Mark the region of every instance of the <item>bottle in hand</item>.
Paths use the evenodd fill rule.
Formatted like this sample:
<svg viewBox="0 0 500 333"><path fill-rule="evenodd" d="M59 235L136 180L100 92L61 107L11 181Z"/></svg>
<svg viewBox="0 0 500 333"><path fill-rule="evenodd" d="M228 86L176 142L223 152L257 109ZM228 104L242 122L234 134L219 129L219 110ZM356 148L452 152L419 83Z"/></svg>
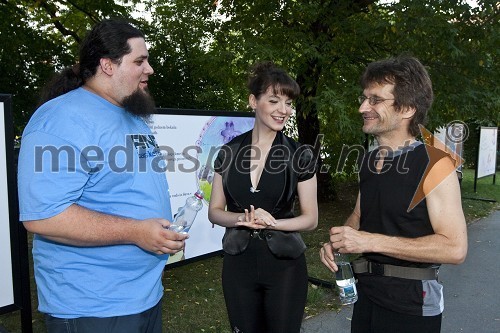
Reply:
<svg viewBox="0 0 500 333"><path fill-rule="evenodd" d="M174 219L168 229L181 233L187 233L191 227L194 221L199 210L201 210L203 206L203 192L199 189L195 194L187 198L185 205L179 209Z"/></svg>
<svg viewBox="0 0 500 333"><path fill-rule="evenodd" d="M344 305L352 304L356 302L358 298L352 267L350 263L345 255L337 252L334 253L335 258L335 262L339 270L335 273L336 283L339 290L339 296L341 304Z"/></svg>

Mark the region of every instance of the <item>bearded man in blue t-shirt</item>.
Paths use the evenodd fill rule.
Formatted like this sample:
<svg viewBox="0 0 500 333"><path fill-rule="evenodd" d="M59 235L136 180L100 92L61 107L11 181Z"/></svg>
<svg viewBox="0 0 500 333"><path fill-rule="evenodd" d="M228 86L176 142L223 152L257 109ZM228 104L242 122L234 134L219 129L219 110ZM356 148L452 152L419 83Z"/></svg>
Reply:
<svg viewBox="0 0 500 333"><path fill-rule="evenodd" d="M154 110L154 103L147 89L149 76L153 74L143 33L126 22L118 20L104 20L93 27L81 44L78 65L60 72L43 92L41 104L24 130L19 159L18 185L19 189L20 219L28 231L35 234L33 242L34 271L38 292L39 310L45 314L48 333L70 332L97 333L101 332L162 333L161 302L163 291L161 277L168 255L183 249L186 236L166 229L172 217L164 161L158 145L145 120Z"/></svg>

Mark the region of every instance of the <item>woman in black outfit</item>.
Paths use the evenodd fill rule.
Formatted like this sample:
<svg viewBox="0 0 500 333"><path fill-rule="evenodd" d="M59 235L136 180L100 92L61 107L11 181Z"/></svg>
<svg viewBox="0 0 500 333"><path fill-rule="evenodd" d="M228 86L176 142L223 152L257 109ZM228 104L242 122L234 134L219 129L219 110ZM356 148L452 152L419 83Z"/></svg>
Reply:
<svg viewBox="0 0 500 333"><path fill-rule="evenodd" d="M304 255L305 245L298 231L311 230L317 226L318 211L317 202L316 161L310 146L302 145L281 133L292 112L292 100L298 96L300 90L297 84L287 73L270 62L256 64L251 73L248 85L250 91L249 104L255 113L255 124L253 130L242 134L222 147L214 164L216 173L214 178L209 209L210 222L227 227L223 240L224 259L222 277L223 289L232 332L251 333L292 333L300 331L307 293L307 269ZM298 194L301 215L294 216L294 203Z"/></svg>

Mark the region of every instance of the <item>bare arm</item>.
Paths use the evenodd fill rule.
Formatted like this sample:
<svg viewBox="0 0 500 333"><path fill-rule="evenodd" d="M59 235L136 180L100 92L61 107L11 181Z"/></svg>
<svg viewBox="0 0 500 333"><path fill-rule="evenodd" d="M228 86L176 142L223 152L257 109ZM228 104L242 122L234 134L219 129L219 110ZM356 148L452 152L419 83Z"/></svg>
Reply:
<svg viewBox="0 0 500 333"><path fill-rule="evenodd" d="M380 234L374 234L355 230L349 227L335 227L330 230L330 240L334 248L340 249L340 252L353 253L376 252L400 259L418 262L443 263L458 264L465 260L467 249L467 241L466 224L461 205L460 190L453 163L450 159L444 158L434 165L424 183L424 188L430 221L435 234L416 238L393 237Z"/></svg>
<svg viewBox="0 0 500 333"><path fill-rule="evenodd" d="M333 272L337 272L338 268L334 260L334 251L337 251L333 247L331 242L326 242L320 250L320 258L324 265L328 268ZM358 230L360 226L360 194L358 191L358 194L354 210L353 211L344 224L344 226L351 228L354 230Z"/></svg>
<svg viewBox="0 0 500 333"><path fill-rule="evenodd" d="M275 220L270 213L260 208L254 209L251 207L245 210L246 214L230 212L226 211L226 199L222 187L222 177L216 173L212 185L212 192L210 201L208 217L211 222L225 227L232 227L243 226L254 229L262 229L266 228L285 231L292 231L313 230L317 225L318 216L317 199L317 181L315 176L306 181L299 182L298 187L298 191L301 213L299 216L288 219Z"/></svg>
<svg viewBox="0 0 500 333"><path fill-rule="evenodd" d="M358 191L358 194L354 210L353 211L344 224L344 226L347 226L352 228L356 230L359 230L360 224L360 217L361 213L360 208L360 194Z"/></svg>
<svg viewBox="0 0 500 333"><path fill-rule="evenodd" d="M392 237L384 244L372 244L373 250L400 259L421 262L429 262L458 264L464 262L467 251L467 236L465 218L462 210L459 184L451 159L444 158L434 165L424 184L424 191L426 198L429 217L435 234L413 239L407 239L399 237Z"/></svg>
<svg viewBox="0 0 500 333"><path fill-rule="evenodd" d="M169 225L168 220L157 218L142 220L130 219L96 212L74 204L58 215L46 219L29 221L23 223L26 229L30 232L38 234L51 240L65 244L77 246L100 246L122 244L134 244L145 250L159 254L176 253L184 247L184 241L188 236L167 230L163 227Z"/></svg>

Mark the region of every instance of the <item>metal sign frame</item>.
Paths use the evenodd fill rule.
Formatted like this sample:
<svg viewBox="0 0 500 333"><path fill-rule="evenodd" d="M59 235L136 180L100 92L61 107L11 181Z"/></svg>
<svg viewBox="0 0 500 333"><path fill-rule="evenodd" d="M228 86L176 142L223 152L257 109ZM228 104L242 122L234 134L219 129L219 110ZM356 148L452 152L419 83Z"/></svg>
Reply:
<svg viewBox="0 0 500 333"><path fill-rule="evenodd" d="M14 145L12 106L12 96L7 94L0 94L0 105L3 110L3 124L0 128L4 146L0 152L6 156L0 156L0 162L5 161L5 168L0 168L5 173L0 175L5 181L6 186L2 186L1 191L6 191L5 196L8 202L8 223L3 223L1 227L9 230L0 230L3 233L8 231L10 235L10 253L0 253L0 256L10 255L10 260L1 260L6 266L10 262L11 267L0 267L2 270L6 269L12 272L12 291L2 291L13 295L12 302L7 301L7 304L0 304L0 315L16 311L21 311L21 324L23 333L32 333L32 327L31 291L30 286L28 244L27 231L19 221L19 213L17 189L17 175L16 170L17 162L16 149Z"/></svg>

